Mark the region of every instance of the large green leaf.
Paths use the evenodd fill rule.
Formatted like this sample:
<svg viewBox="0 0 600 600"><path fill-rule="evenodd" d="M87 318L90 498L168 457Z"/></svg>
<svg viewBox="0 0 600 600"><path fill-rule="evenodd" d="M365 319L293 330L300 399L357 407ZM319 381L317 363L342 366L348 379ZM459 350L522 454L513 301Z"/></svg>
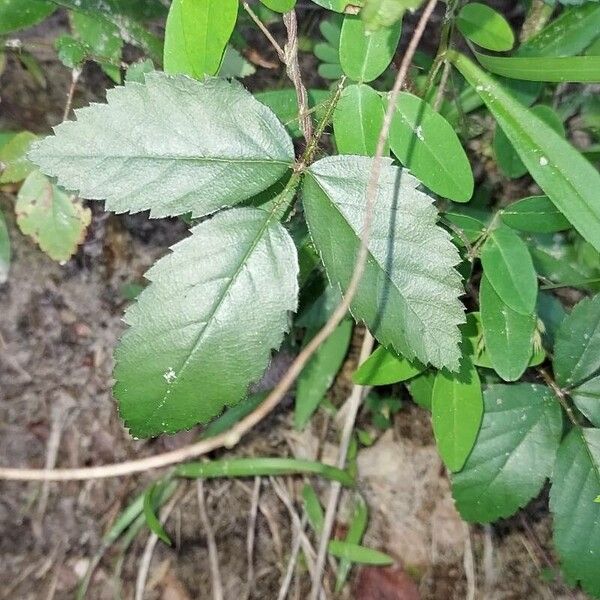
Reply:
<svg viewBox="0 0 600 600"><path fill-rule="evenodd" d="M43 20L56 10L56 6L51 2L47 0L0 0L0 35L5 34L32 26Z"/></svg>
<svg viewBox="0 0 600 600"><path fill-rule="evenodd" d="M375 156L377 144L384 117L384 108L379 95L371 86L364 84L353 84L344 89L340 99L334 110L333 121L336 145L339 153L346 154L356 154L368 156Z"/></svg>
<svg viewBox="0 0 600 600"><path fill-rule="evenodd" d="M277 12L284 13L289 11L293 9L296 3L296 0L261 0L262 3L270 9Z"/></svg>
<svg viewBox="0 0 600 600"><path fill-rule="evenodd" d="M417 375L423 371L425 367L417 361L409 361L380 345L358 368L353 375L353 381L362 385L387 385L407 380Z"/></svg>
<svg viewBox="0 0 600 600"><path fill-rule="evenodd" d="M222 212L191 229L191 236L173 247L173 252L156 263L146 275L152 284L140 294L136 303L126 312L125 321L129 326L116 352L115 384L114 392L119 402L121 415L134 436L143 437L175 432L209 420L227 406L237 403L245 394L250 383L258 379L266 366L272 349L278 347L288 326L288 312L296 309L298 267L295 247L288 233L268 212L252 208L238 208Z"/></svg>
<svg viewBox="0 0 600 600"><path fill-rule="evenodd" d="M438 371L435 380L432 395L432 415L433 427L439 453L444 463L451 471L456 472L461 470L475 443L481 423L484 408L480 381L477 370L467 356L462 356L460 372L450 373L445 370Z"/></svg>
<svg viewBox="0 0 600 600"><path fill-rule="evenodd" d="M598 566L598 554L600 546L600 504L594 501L600 493L600 430L575 428L566 437L559 449L552 479L552 487L550 493L550 508L554 515L554 542L561 559L562 570L570 582L580 581L584 590L595 596L600 595L600 570Z"/></svg>
<svg viewBox="0 0 600 600"><path fill-rule="evenodd" d="M435 371L430 370L412 378L408 384L408 388L412 398L417 405L427 410L431 410L432 406L432 398L436 375Z"/></svg>
<svg viewBox="0 0 600 600"><path fill-rule="evenodd" d="M166 25L164 51L164 71L173 74L183 74L200 79L206 75L217 75L224 52L237 20L238 0L203 0L197 1L173 0L169 12Z"/></svg>
<svg viewBox="0 0 600 600"><path fill-rule="evenodd" d="M11 255L11 247L9 233L3 213L0 210L0 285L7 281L10 265Z"/></svg>
<svg viewBox="0 0 600 600"><path fill-rule="evenodd" d="M573 389L569 392L573 401L577 407L595 427L600 427L600 376L596 376Z"/></svg>
<svg viewBox="0 0 600 600"><path fill-rule="evenodd" d="M556 340L553 365L557 383L562 386L574 387L594 374L600 367L600 294L592 298L585 298L576 305L568 316L564 319L556 336Z"/></svg>
<svg viewBox="0 0 600 600"><path fill-rule="evenodd" d="M83 207L78 199L65 193L57 187L46 177L38 171L34 171L27 178L19 190L15 210L19 227L23 233L33 238L43 251L56 261L66 261L75 253L77 246L83 242L87 227L91 221L91 210Z"/></svg>
<svg viewBox="0 0 600 600"><path fill-rule="evenodd" d="M550 390L543 386L522 383L513 385L491 385L484 392L485 407L482 425L474 447L462 471L452 477L452 489L457 508L464 519L477 522L491 522L511 515L539 493L547 477L551 475L562 432L562 416L560 407Z"/></svg>
<svg viewBox="0 0 600 600"><path fill-rule="evenodd" d="M458 15L456 23L459 30L464 36L479 46L494 51L508 51L514 46L514 34L510 25L502 15L487 5L475 2L470 2L462 7Z"/></svg>
<svg viewBox="0 0 600 600"><path fill-rule="evenodd" d="M514 311L503 302L489 282L488 278L484 275L481 281L480 290L480 310L485 346L493 367L501 378L507 381L515 381L519 379L529 364L532 355L533 345L533 337L536 326L536 319L534 314L525 315Z"/></svg>
<svg viewBox="0 0 600 600"><path fill-rule="evenodd" d="M346 15L342 27L340 42L340 63L345 74L352 79L359 82L368 82L373 80L383 73L390 63L395 53L400 38L401 28L401 20L392 26L368 34L365 30L365 23L356 15Z"/></svg>
<svg viewBox="0 0 600 600"><path fill-rule="evenodd" d="M364 321L379 342L409 359L418 358L421 362L454 369L458 366L460 334L456 325L464 321L463 308L457 297L462 294L460 277L453 267L458 261L458 252L451 243L449 234L436 225L437 214L430 197L417 189L419 182L405 171L391 165L391 161L384 159L376 197L372 231L369 242L369 255L363 279L351 304L351 310L356 319ZM306 217L311 235L320 253L331 282L345 291L349 283L358 251L365 210L365 196L372 166L372 159L355 156L337 156L324 158L311 166L304 181L303 198Z"/></svg>
<svg viewBox="0 0 600 600"><path fill-rule="evenodd" d="M491 231L482 249L481 256L482 265L489 282L503 302L514 311L527 315L532 314L535 308L537 297L537 279L532 260L526 245L516 233L506 227L500 227Z"/></svg>
<svg viewBox="0 0 600 600"><path fill-rule="evenodd" d="M481 65L491 72L509 78L531 81L554 82L572 82L589 83L600 82L600 56L548 57L503 57L486 55L479 53L475 53L477 59Z"/></svg>
<svg viewBox="0 0 600 600"><path fill-rule="evenodd" d="M391 149L403 165L410 169L415 176L434 192L442 196L458 202L465 202L471 199L474 183L472 171L466 154L452 126L426 102L410 93L403 92L399 94L389 136Z"/></svg>
<svg viewBox="0 0 600 600"><path fill-rule="evenodd" d="M504 223L514 229L530 232L539 233L552 233L570 228L570 223L546 196L532 196L520 200L511 204L502 211L501 215Z"/></svg>
<svg viewBox="0 0 600 600"><path fill-rule="evenodd" d="M520 56L569 56L578 54L583 50L597 37L600 30L600 3L589 2L581 6L568 9L564 11L548 25L519 48L516 54Z"/></svg>
<svg viewBox="0 0 600 600"><path fill-rule="evenodd" d="M451 52L450 58L470 84L476 89L512 143L532 176L545 193L588 242L600 251L600 204L597 193L600 188L600 175L588 161L583 157L564 139L530 111L512 98L494 79L485 73L463 55Z"/></svg>
<svg viewBox="0 0 600 600"><path fill-rule="evenodd" d="M253 98L239 83L210 78L200 83L188 77L149 73L145 85L130 83L107 92L108 105L96 105L76 111L77 121L63 123L55 129L56 135L42 141L31 150L30 157L48 175L55 176L64 188L80 190L82 198L107 199L107 208L116 212L150 210L153 218L190 212L195 216L208 214L224 206L236 204L269 187L287 172L294 158L292 143L284 128L270 110Z"/></svg>

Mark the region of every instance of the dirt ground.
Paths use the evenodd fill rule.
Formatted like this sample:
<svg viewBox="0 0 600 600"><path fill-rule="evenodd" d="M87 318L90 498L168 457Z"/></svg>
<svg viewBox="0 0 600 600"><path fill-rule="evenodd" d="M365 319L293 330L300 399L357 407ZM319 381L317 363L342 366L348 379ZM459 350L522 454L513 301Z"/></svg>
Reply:
<svg viewBox="0 0 600 600"><path fill-rule="evenodd" d="M127 303L125 287L142 282L144 271L186 232L180 220L148 221L145 216L108 216L97 203L93 205L93 220L86 241L74 258L62 266L52 262L18 231L13 217L14 189L5 188L0 195L0 205L7 218L14 255L8 282L0 288L0 460L3 465L69 467L104 464L152 454L189 443L196 432L149 441L133 441L122 427L111 394L112 351L123 329L121 314ZM465 526L453 507L447 479L434 447L428 414L407 401L395 419L394 427L358 455L359 488L369 505L370 521L365 543L391 554L398 562L394 568L356 571L342 597L362 599L538 599L585 598L581 593L567 589L556 574L546 496L539 498L514 518L489 527ZM156 477L152 472L141 476L78 483L40 484L0 483L0 599L68 599L76 597L78 583L102 545L102 537L122 509ZM299 513L301 480L280 479L278 485L264 478L260 484L256 523L252 518L254 480L205 482L206 508L214 531L225 598L276 599L290 551L293 529L285 502L289 498ZM196 484L183 482L177 492L178 499L166 527L174 542L171 548L159 541L152 555L144 599L212 598L206 533L199 515ZM47 89L39 87L12 57L0 81L0 129L29 129L43 134L61 118L71 74L55 60L53 51L41 45L36 52L47 74ZM335 456L336 431L321 414L305 434L292 433L289 400L240 444L234 453L245 456L272 455L325 458ZM86 597L95 600L133 597L149 534L143 529L123 556L115 546L108 549L95 570ZM102 97L108 82L95 67L88 67L76 88L75 107ZM348 363L330 394L332 402L340 404L349 390L348 376L356 358L352 351ZM309 574L301 561L289 597L303 598L310 586ZM47 43L48 31L62 24L60 19L29 34L30 39ZM285 353L275 359L267 377L273 382L290 358ZM328 484L315 482L323 500L327 498ZM258 73L251 84L280 75ZM255 540L248 552L248 535L255 530ZM336 531L345 530L344 510Z"/></svg>

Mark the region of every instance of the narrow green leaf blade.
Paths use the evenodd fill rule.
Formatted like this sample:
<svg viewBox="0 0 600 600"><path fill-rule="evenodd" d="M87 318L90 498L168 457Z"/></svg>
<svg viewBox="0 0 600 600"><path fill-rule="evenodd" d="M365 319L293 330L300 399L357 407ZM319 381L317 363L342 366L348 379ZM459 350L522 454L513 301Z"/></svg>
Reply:
<svg viewBox="0 0 600 600"><path fill-rule="evenodd" d="M337 373L340 368L347 353L353 329L353 325L351 319L345 319L314 354L298 378L296 392L294 418L294 426L298 429L304 428L323 399L327 391L332 384Z"/></svg>
<svg viewBox="0 0 600 600"><path fill-rule="evenodd" d="M480 286L480 312L486 349L493 367L500 377L506 381L515 381L519 379L526 369L530 361L533 350L533 337L536 326L536 318L534 313L527 315L516 312L504 303L489 282L488 278L484 274Z"/></svg>
<svg viewBox="0 0 600 600"><path fill-rule="evenodd" d="M416 358L424 363L453 368L458 367L460 334L457 325L464 320L463 310L458 298L462 293L460 278L452 266L458 262L458 250L451 244L449 234L436 225L437 214L430 197L416 189L419 182L409 174L385 161L383 165L375 203L376 207L365 275L351 304L351 310L356 319L363 320L381 344L394 350L410 360ZM346 290L353 270L364 218L365 196L372 164L371 158L353 156L337 156L322 159L311 166L303 185L303 202L310 233L320 253L331 282L342 290Z"/></svg>
<svg viewBox="0 0 600 600"><path fill-rule="evenodd" d="M394 562L393 558L382 552L373 549L339 540L331 540L328 545L328 552L334 557L347 560L355 563L382 566L392 565Z"/></svg>
<svg viewBox="0 0 600 600"><path fill-rule="evenodd" d="M250 383L258 379L267 365L271 350L278 347L288 326L288 312L296 310L298 265L294 244L285 229L266 212L248 207L219 213L191 230L191 236L173 247L173 252L156 263L146 275L151 282L124 316L129 327L116 351L115 385L114 392L119 402L121 415L134 436L145 437L187 429L198 423L207 421L219 413L223 407L235 404L244 396Z"/></svg>
<svg viewBox="0 0 600 600"><path fill-rule="evenodd" d="M439 453L444 463L450 471L456 472L462 469L474 445L481 423L483 412L483 400L480 380L476 369L467 356L463 356L460 372L456 373L450 373L444 370L438 372L435 379L432 397L432 415L433 427Z"/></svg>
<svg viewBox="0 0 600 600"><path fill-rule="evenodd" d="M501 227L492 231L482 248L481 257L484 272L489 282L503 302L514 311L527 315L532 314L535 308L537 297L537 279L532 260L526 245L516 233L506 227Z"/></svg>
<svg viewBox="0 0 600 600"><path fill-rule="evenodd" d="M304 509L307 515L310 525L317 534L320 534L322 530L324 522L324 512L319 499L313 486L307 483L303 486L302 493L302 497L304 505Z"/></svg>
<svg viewBox="0 0 600 600"><path fill-rule="evenodd" d="M579 581L586 592L596 596L600 594L600 569L598 569L598 548L600 548L600 505L594 501L600 493L600 430L575 428L568 435L560 446L557 456L550 493L550 509L554 516L554 538L555 546L561 559L562 570L571 583Z"/></svg>
<svg viewBox="0 0 600 600"><path fill-rule="evenodd" d="M167 17L164 50L164 71L171 74L183 74L199 79L207 75L217 75L223 55L236 23L238 10L238 0L173 0Z"/></svg>
<svg viewBox="0 0 600 600"><path fill-rule="evenodd" d="M366 530L368 519L368 508L366 503L360 494L356 493L354 504L353 513L345 540L345 542L353 544L359 544ZM339 593L343 587L352 565L351 561L346 558L342 558L339 564L336 579L335 592Z"/></svg>
<svg viewBox="0 0 600 600"><path fill-rule="evenodd" d="M600 369L600 294L592 298L586 298L580 301L563 321L556 336L556 340L553 364L556 380L559 385L571 387L576 386Z"/></svg>
<svg viewBox="0 0 600 600"><path fill-rule="evenodd" d="M155 512L156 497L157 497L160 484L153 484L147 491L144 496L143 505L143 513L147 524L151 531L160 539L168 545L172 545L172 542L163 527Z"/></svg>
<svg viewBox="0 0 600 600"><path fill-rule="evenodd" d="M477 2L470 2L462 7L458 15L456 23L459 30L464 36L479 46L494 51L506 51L512 49L514 42L514 34L510 25L500 13L488 6Z"/></svg>
<svg viewBox="0 0 600 600"><path fill-rule="evenodd" d="M411 170L414 175L435 193L458 202L467 202L473 194L474 181L469 161L457 135L451 125L425 101L407 92L403 92L399 95L390 131L390 145L393 152L402 164Z"/></svg>
<svg viewBox="0 0 600 600"><path fill-rule="evenodd" d="M573 389L569 392L573 401L577 407L595 427L600 427L600 376L596 376Z"/></svg>
<svg viewBox="0 0 600 600"><path fill-rule="evenodd" d="M549 199L547 196L531 196L518 201L511 204L506 208L502 210L502 219L504 223L514 229L530 232L539 233L552 233L564 230L570 228L570 223Z"/></svg>
<svg viewBox="0 0 600 600"><path fill-rule="evenodd" d="M390 27L369 33L366 32L364 23L358 15L346 15L343 22L340 41L340 64L345 74L353 80L362 83L372 81L382 74L391 62L394 55L400 38L402 21L400 21Z"/></svg>
<svg viewBox="0 0 600 600"><path fill-rule="evenodd" d="M458 510L465 520L477 522L490 522L510 516L539 493L547 477L551 475L562 432L562 416L560 407L550 390L543 386L522 383L513 385L491 385L484 392L485 409L481 428L474 447L462 471L452 476L452 491Z"/></svg>
<svg viewBox="0 0 600 600"><path fill-rule="evenodd" d="M95 105L76 111L78 120L64 123L55 128L55 134L34 145L29 156L46 174L57 178L60 185L69 190L79 190L85 199L106 199L107 208L116 212L149 210L153 218L192 212L192 216L201 216L242 201L266 189L286 173L294 158L292 142L283 127L270 110L256 100L238 83L213 78L199 82L183 76L170 76L156 72L146 75L146 85L130 83L107 92L108 105Z"/></svg>
<svg viewBox="0 0 600 600"><path fill-rule="evenodd" d="M478 92L510 140L532 176L545 193L586 240L590 242L596 249L600 251L600 206L596 190L600 189L600 175L588 161L584 158L567 142L542 121L510 96L497 82L464 56L451 52L451 60L467 80Z"/></svg>
<svg viewBox="0 0 600 600"><path fill-rule="evenodd" d="M353 375L352 379L356 383L363 385L387 385L407 380L421 373L426 367L417 361L409 361L384 347L380 346L360 365Z"/></svg>

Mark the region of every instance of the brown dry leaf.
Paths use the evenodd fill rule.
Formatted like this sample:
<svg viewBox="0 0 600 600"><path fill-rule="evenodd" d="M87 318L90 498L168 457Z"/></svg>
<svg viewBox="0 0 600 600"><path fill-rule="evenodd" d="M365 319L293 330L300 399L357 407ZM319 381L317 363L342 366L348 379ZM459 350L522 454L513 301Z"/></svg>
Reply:
<svg viewBox="0 0 600 600"><path fill-rule="evenodd" d="M379 567L365 566L360 569L353 588L353 596L354 600L420 600L420 596L417 584L400 566L383 568Z"/></svg>

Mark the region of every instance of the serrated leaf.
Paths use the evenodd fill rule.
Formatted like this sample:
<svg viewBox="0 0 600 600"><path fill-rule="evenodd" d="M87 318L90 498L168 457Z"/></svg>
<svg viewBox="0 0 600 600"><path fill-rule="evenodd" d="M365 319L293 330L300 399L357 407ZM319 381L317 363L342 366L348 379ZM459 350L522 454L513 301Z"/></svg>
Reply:
<svg viewBox="0 0 600 600"><path fill-rule="evenodd" d="M488 278L483 275L480 286L480 312L486 349L489 355L493 367L500 377L506 381L515 381L519 379L526 369L530 361L533 350L533 337L536 327L536 318L534 313L527 315L516 312L503 302L489 282Z"/></svg>
<svg viewBox="0 0 600 600"><path fill-rule="evenodd" d="M481 260L485 274L489 282L503 302L514 311L527 315L532 314L535 308L537 297L537 279L532 260L526 245L516 233L506 227L501 227L492 231L483 246L481 253Z"/></svg>
<svg viewBox="0 0 600 600"><path fill-rule="evenodd" d="M547 196L531 196L510 204L507 208L503 209L501 215L504 223L514 229L530 232L541 233L551 233L567 229L571 226L569 222L548 198Z"/></svg>
<svg viewBox="0 0 600 600"><path fill-rule="evenodd" d="M563 441L558 451L550 493L550 509L554 517L554 543L560 557L562 570L569 582L579 581L584 590L593 595L600 595L600 569L598 569L598 550L600 546L600 505L594 502L600 491L600 430L574 428Z"/></svg>
<svg viewBox="0 0 600 600"><path fill-rule="evenodd" d="M353 326L351 319L345 319L316 351L301 373L297 381L294 418L294 426L298 429L303 429L327 392L343 362L349 347Z"/></svg>
<svg viewBox="0 0 600 600"><path fill-rule="evenodd" d="M441 367L457 368L459 356L458 344L460 337L457 325L464 321L463 308L457 297L462 294L460 277L453 267L459 260L457 249L451 244L449 234L436 225L437 214L430 197L417 189L419 182L405 171L391 165L391 161L384 159L375 202L376 207L369 244L369 255L364 276L351 305L351 310L356 319L364 321L380 344L393 349L410 360L415 359ZM365 197L373 159L355 156L336 156L322 159L309 168L303 187L303 202L310 233L320 253L331 283L345 291L350 280L359 246L365 208Z"/></svg>
<svg viewBox="0 0 600 600"><path fill-rule="evenodd" d="M225 49L233 31L237 18L239 0L197 0L192 2L184 0L173 0L169 12L166 23L164 53L164 71L171 74L185 74L200 80L206 75L217 75Z"/></svg>
<svg viewBox="0 0 600 600"><path fill-rule="evenodd" d="M553 364L554 372L557 383L562 386L574 387L591 376L600 369L600 294L592 298L586 298L580 301L563 321L557 333Z"/></svg>
<svg viewBox="0 0 600 600"><path fill-rule="evenodd" d="M0 184L9 183L16 183L25 179L29 173L35 170L35 166L27 158L27 152L32 143L37 139L36 135L28 131L22 131L11 137L0 149Z"/></svg>
<svg viewBox="0 0 600 600"><path fill-rule="evenodd" d="M596 376L573 389L569 391L570 396L577 407L595 427L600 427L600 376Z"/></svg>
<svg viewBox="0 0 600 600"><path fill-rule="evenodd" d="M473 193L474 180L468 158L452 126L425 101L407 92L401 92L398 97L389 137L391 150L403 165L410 169L414 175L435 193L458 202L469 201Z"/></svg>
<svg viewBox="0 0 600 600"><path fill-rule="evenodd" d="M400 37L402 27L401 21L390 27L367 34L364 23L358 15L345 15L341 32L339 53L341 66L345 74L353 80L362 83L370 82L382 74L391 62L396 50Z"/></svg>
<svg viewBox="0 0 600 600"><path fill-rule="evenodd" d="M24 234L31 236L44 252L54 260L59 261L66 261L75 253L77 246L83 242L87 228L91 221L91 212L89 208L84 208L79 200L67 194L54 185L50 180L38 171L34 171L27 178L19 190L15 207L18 226Z"/></svg>
<svg viewBox="0 0 600 600"><path fill-rule="evenodd" d="M356 383L363 385L387 385L407 380L421 373L426 367L417 361L409 361L384 347L380 346L360 365L353 375L352 379Z"/></svg>
<svg viewBox="0 0 600 600"><path fill-rule="evenodd" d="M266 189L287 172L294 157L293 145L285 130L270 110L256 100L239 83L211 78L201 82L182 76L170 76L156 72L146 75L146 85L130 83L107 92L108 105L95 105L76 111L77 121L66 122L55 128L56 135L46 138L32 148L29 156L46 174L57 178L60 185L69 190L79 190L82 198L105 199L107 208L116 212L149 210L152 218L190 213L195 217L208 214L222 207L238 203Z"/></svg>
<svg viewBox="0 0 600 600"><path fill-rule="evenodd" d="M136 303L126 311L125 320L129 326L116 352L115 384L114 392L119 402L121 415L134 436L147 437L165 432L172 433L209 420L227 406L235 404L245 395L248 385L259 378L266 366L272 349L278 347L288 326L288 312L296 310L298 265L294 244L285 229L267 212L251 208L239 208L222 212L191 229L191 236L173 247L173 252L156 263L145 276L152 282L140 295Z"/></svg>
<svg viewBox="0 0 600 600"><path fill-rule="evenodd" d="M345 88L334 111L333 118L333 124L337 149L340 154L355 154L367 156L375 156L377 144L384 117L384 109L379 95L371 86L364 84L353 84Z"/></svg>
<svg viewBox="0 0 600 600"><path fill-rule="evenodd" d="M481 423L483 412L483 400L480 381L477 371L468 356L462 356L460 372L453 373L443 370L438 372L435 379L432 396L432 422L438 450L444 463L449 470L455 472L461 470L474 445Z"/></svg>
<svg viewBox="0 0 600 600"><path fill-rule="evenodd" d="M551 475L562 432L562 416L560 406L549 389L543 386L522 383L513 385L491 385L484 392L485 409L482 424L475 445L462 471L452 476L452 490L456 505L462 517L468 521L489 522L512 515L539 493L547 477Z"/></svg>
<svg viewBox="0 0 600 600"><path fill-rule="evenodd" d="M510 25L500 13L488 6L477 2L471 2L462 7L458 15L456 23L459 30L464 36L479 46L494 51L508 51L514 46L514 34Z"/></svg>
<svg viewBox="0 0 600 600"><path fill-rule="evenodd" d="M45 0L0 0L0 35L6 34L11 32L30 27L38 23L47 17L56 10L56 6L52 2Z"/></svg>
<svg viewBox="0 0 600 600"><path fill-rule="evenodd" d="M600 189L600 175L588 161L538 117L511 97L495 80L485 73L467 58L454 52L449 52L452 62L479 94L510 140L532 176L544 192L587 241L600 251L600 206L598 202L596 190Z"/></svg>
<svg viewBox="0 0 600 600"><path fill-rule="evenodd" d="M11 254L11 247L9 233L3 213L0 210L0 285L7 281L10 266Z"/></svg>

